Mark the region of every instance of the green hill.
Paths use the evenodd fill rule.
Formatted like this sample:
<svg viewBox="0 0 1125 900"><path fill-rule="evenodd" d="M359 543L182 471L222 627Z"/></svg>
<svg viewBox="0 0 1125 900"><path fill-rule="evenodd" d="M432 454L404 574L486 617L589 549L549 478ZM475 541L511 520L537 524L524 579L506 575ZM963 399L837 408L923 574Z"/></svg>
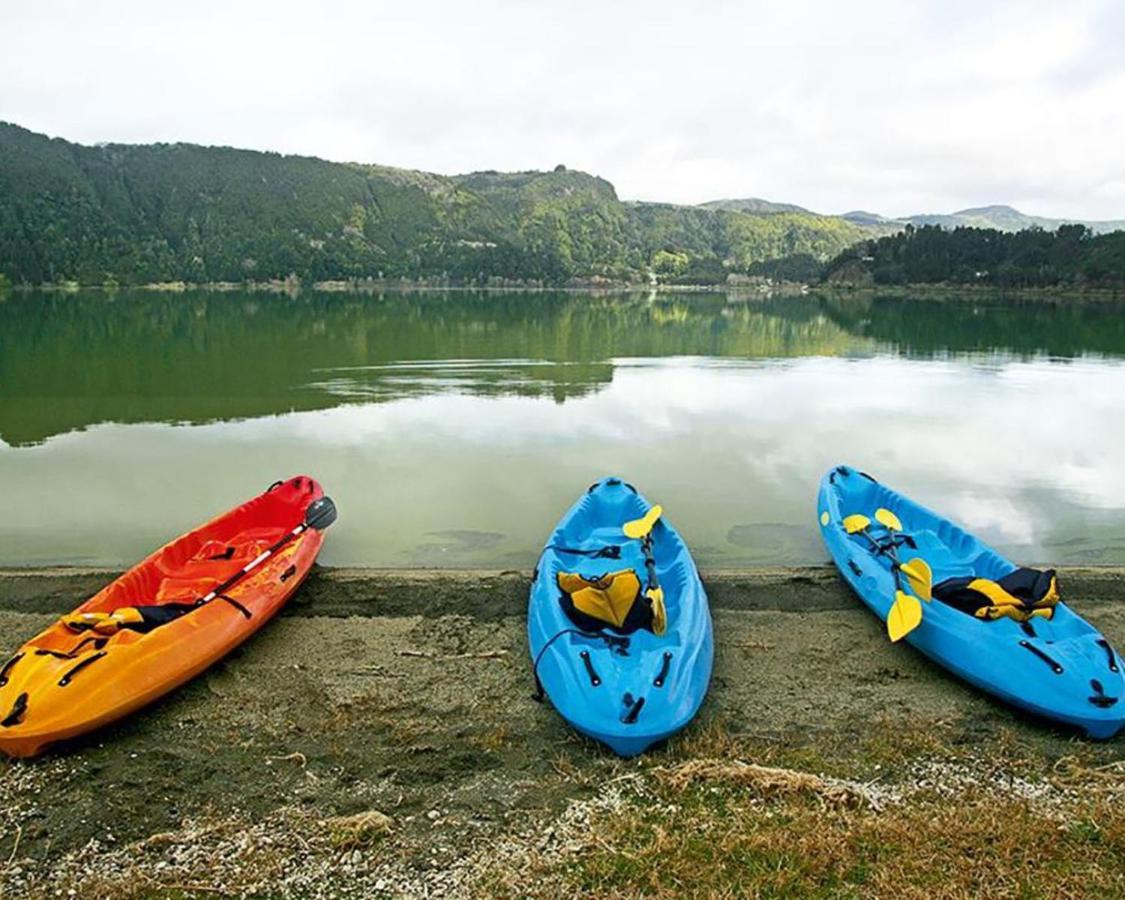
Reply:
<svg viewBox="0 0 1125 900"><path fill-rule="evenodd" d="M776 202L754 197L742 198L722 199L698 204L703 208L745 212L755 214L763 214L787 212L792 213L809 213L808 209L792 204Z"/></svg>
<svg viewBox="0 0 1125 900"><path fill-rule="evenodd" d="M667 281L717 282L769 260L796 255L825 261L874 231L846 220L768 204L769 210L622 203L608 181L560 166L551 172L481 172L453 177L373 165L334 163L307 157L184 144L82 146L0 122L0 274L15 283L81 282L86 283L210 282L279 279L294 275L306 280L365 278L440 279L477 284L503 279L554 284L575 280L647 281L652 273Z"/></svg>

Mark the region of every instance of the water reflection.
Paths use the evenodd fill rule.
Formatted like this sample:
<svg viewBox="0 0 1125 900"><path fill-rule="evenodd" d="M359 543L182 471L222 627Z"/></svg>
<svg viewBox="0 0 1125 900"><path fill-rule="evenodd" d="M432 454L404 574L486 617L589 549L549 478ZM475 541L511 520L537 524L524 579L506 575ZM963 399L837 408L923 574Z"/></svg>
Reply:
<svg viewBox="0 0 1125 900"><path fill-rule="evenodd" d="M0 565L69 562L120 564L285 473L315 472L337 496L343 514L323 557L329 564L529 567L550 526L582 486L609 472L622 472L661 500L705 566L774 565L823 561L812 508L817 478L832 463L850 461L958 518L1024 561L1125 563L1125 479L1116 456L1125 439L1119 408L1125 393L1125 339L1116 310L800 298L736 304L721 296L612 297L571 294L458 294L268 298L258 295L13 296L0 306L0 453L0 491L21 517L0 519Z"/></svg>

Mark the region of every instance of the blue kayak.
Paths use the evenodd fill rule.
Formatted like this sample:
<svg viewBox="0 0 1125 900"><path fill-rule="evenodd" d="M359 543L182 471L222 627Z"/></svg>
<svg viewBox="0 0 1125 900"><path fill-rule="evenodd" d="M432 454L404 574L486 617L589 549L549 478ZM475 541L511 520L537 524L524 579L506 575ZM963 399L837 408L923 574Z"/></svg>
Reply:
<svg viewBox="0 0 1125 900"><path fill-rule="evenodd" d="M543 552L530 589L528 625L529 647L540 692L573 727L624 757L634 756L683 728L696 714L708 690L713 660L712 626L707 597L691 556L682 538L633 487L617 478L607 478L591 486L562 518ZM623 526L644 520L645 539L627 537Z"/></svg>
<svg viewBox="0 0 1125 900"><path fill-rule="evenodd" d="M852 468L840 466L826 473L820 487L817 512L824 541L840 572L868 607L882 620L895 619L896 590L921 611L921 620L903 639L964 680L1032 714L1074 726L1095 739L1109 739L1125 725L1125 683L1119 659L1107 639L1059 599L1054 572L1019 567L958 526ZM932 599L927 600L903 574L915 559L924 560L932 572Z"/></svg>

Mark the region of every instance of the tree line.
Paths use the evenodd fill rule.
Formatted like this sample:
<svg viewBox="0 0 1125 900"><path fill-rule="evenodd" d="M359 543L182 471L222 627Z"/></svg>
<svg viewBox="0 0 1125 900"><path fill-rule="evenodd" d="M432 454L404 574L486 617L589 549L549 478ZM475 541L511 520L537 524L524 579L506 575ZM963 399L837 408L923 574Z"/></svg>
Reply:
<svg viewBox="0 0 1125 900"><path fill-rule="evenodd" d="M1050 231L1035 228L1014 232L960 226L951 230L934 225L908 226L901 233L861 242L836 256L823 270L822 279L828 282L873 283L878 285L943 284L960 285L982 284L1002 288L1047 287L1125 287L1125 231L1096 235L1084 225L1072 224Z"/></svg>

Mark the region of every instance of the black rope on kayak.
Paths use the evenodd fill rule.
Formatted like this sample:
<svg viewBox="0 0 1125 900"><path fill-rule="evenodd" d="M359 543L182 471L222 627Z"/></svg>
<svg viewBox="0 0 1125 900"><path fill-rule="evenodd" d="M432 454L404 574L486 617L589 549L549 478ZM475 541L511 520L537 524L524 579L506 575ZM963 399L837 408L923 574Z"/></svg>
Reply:
<svg viewBox="0 0 1125 900"><path fill-rule="evenodd" d="M545 642L538 652L533 663L533 676L537 692L531 698L537 702L542 702L546 695L541 680L538 675L538 668L546 651L556 640L565 635L572 634L592 640L602 640L609 648L622 655L626 655L630 642L630 638L623 636L610 635L603 632L589 632L574 628L566 628L558 632Z"/></svg>
<svg viewBox="0 0 1125 900"><path fill-rule="evenodd" d="M620 545L606 545L597 549L586 549L565 547L560 545L551 544L546 546L543 551L552 550L556 552L565 554L586 556L593 558L620 559L622 549Z"/></svg>

